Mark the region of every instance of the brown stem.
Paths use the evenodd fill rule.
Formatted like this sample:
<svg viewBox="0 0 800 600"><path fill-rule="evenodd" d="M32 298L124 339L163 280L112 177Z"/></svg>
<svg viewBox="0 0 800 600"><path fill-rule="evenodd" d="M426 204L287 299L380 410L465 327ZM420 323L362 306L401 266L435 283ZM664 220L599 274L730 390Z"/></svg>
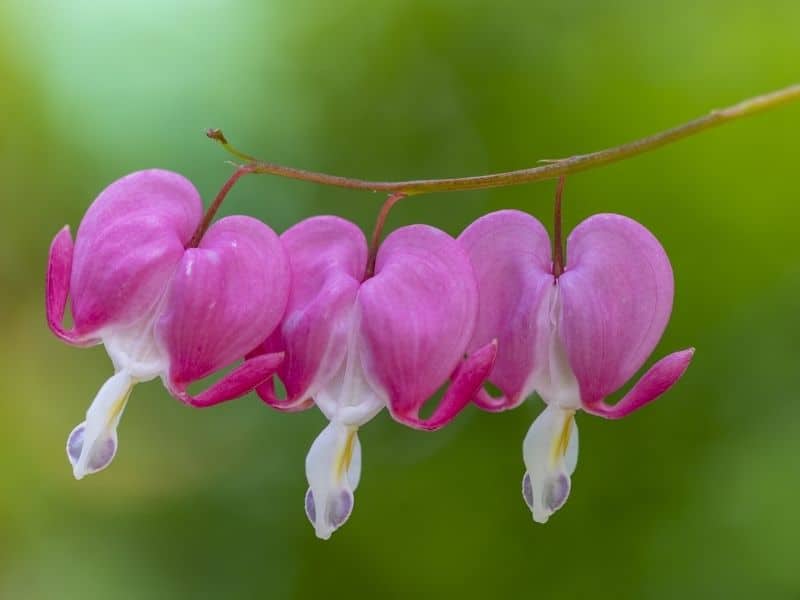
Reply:
<svg viewBox="0 0 800 600"><path fill-rule="evenodd" d="M389 195L383 204L378 214L371 238L368 258L363 281L374 275L375 263L382 236L384 226L389 213L394 205L401 200L406 197L406 193L399 192Z"/></svg>
<svg viewBox="0 0 800 600"><path fill-rule="evenodd" d="M200 224L197 228L190 241L188 247L193 248L198 246L203 236L206 232L223 201L235 183L243 176L253 172L251 165L244 165L238 167L221 188L214 200L204 215Z"/></svg>
<svg viewBox="0 0 800 600"><path fill-rule="evenodd" d="M521 184L550 179L623 160L671 143L724 123L793 101L800 100L800 83L743 101L724 109L714 110L706 115L665 131L618 146L594 152L551 161L539 166L501 173L470 177L390 182L379 182L332 175L294 168L258 160L232 147L219 129L209 130L207 135L221 144L227 150L239 158L248 162L254 173L269 174L337 187L394 193L401 192L406 195L436 192L474 190Z"/></svg>
<svg viewBox="0 0 800 600"><path fill-rule="evenodd" d="M553 274L556 279L564 272L564 253L562 237L562 196L566 177L563 175L559 178L556 190L554 204L554 219L553 242Z"/></svg>

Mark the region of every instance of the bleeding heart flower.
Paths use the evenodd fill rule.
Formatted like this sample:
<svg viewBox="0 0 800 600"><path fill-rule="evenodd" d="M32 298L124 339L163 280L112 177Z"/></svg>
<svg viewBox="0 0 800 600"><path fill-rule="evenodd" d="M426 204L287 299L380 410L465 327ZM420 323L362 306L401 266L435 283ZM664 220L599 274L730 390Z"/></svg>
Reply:
<svg viewBox="0 0 800 600"><path fill-rule="evenodd" d="M301 410L315 402L330 422L310 448L305 464L309 487L305 500L306 511L318 537L326 539L350 516L361 471L361 449L356 430L386 406L395 420L415 428L433 430L446 425L471 400L492 367L497 345L491 340L465 360L464 353L473 332L477 308L477 291L473 272L467 256L452 237L432 227L419 225L402 228L392 233L379 248L374 276L364 280L368 246L362 233L353 223L334 217L315 217L299 223L280 236L291 263L293 283L286 315L280 327L260 351L286 353L286 359L277 371L287 390L286 400L277 399L272 381L258 387L258 393L269 404L281 410ZM419 416L423 403L450 378L452 382L437 407L428 419Z"/></svg>
<svg viewBox="0 0 800 600"><path fill-rule="evenodd" d="M68 438L67 453L77 479L107 467L117 450L117 426L134 384L161 376L171 394L192 406L208 406L243 395L268 378L276 369L283 356L274 354L248 360L196 397L189 394L186 386L236 361L260 343L279 324L288 298L289 264L277 235L263 223L249 217L237 216L223 218L210 228L197 248L186 247L202 217L201 197L189 181L177 174L159 169L133 173L109 185L91 205L80 225L74 247L68 226L61 230L51 244L46 285L46 304L49 327L59 338L78 347L103 343L114 365L115 373L101 388L87 412L86 420L75 428ZM71 299L72 329L62 326L68 295Z"/></svg>
<svg viewBox="0 0 800 600"><path fill-rule="evenodd" d="M621 418L657 398L681 377L693 356L693 348L677 352L658 361L615 406L606 403L605 398L620 388L639 370L660 339L671 313L674 287L672 270L666 253L654 236L638 223L621 215L603 214L589 217L572 232L567 243L567 261L563 274L554 278L549 238L543 226L532 215L510 210L488 214L470 225L458 239L473 263L480 294L479 316L470 348L476 348L495 338L499 343L497 360L489 379L504 395L494 399L482 389L475 402L490 412L514 408L535 391L548 406L532 425L523 443L523 455L527 471L523 479L523 495L537 522L544 522L566 502L571 486L570 477L577 463L578 434L573 415L579 409L611 419Z"/></svg>

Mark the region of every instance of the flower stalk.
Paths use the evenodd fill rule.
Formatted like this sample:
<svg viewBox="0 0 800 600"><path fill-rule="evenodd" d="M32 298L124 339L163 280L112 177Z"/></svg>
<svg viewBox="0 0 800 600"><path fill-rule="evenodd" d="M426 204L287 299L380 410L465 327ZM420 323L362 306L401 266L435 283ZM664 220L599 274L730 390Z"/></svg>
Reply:
<svg viewBox="0 0 800 600"><path fill-rule="evenodd" d="M368 258L364 276L364 281L374 275L375 265L378 250L382 237L383 230L389 213L396 203L406 197L406 193L398 192L389 195L381 207L371 236Z"/></svg>
<svg viewBox="0 0 800 600"><path fill-rule="evenodd" d="M667 130L617 146L586 154L575 155L561 159L549 160L538 166L512 171L470 177L398 181L373 181L333 175L286 166L257 159L233 147L220 129L211 129L206 132L207 136L221 144L226 151L246 163L247 171L238 176L248 173L267 174L341 188L391 193L401 193L407 196L426 193L476 190L517 185L556 178L627 159L675 142L717 126L791 102L800 100L800 82L775 91L748 99L723 109L716 109L705 115Z"/></svg>
<svg viewBox="0 0 800 600"><path fill-rule="evenodd" d="M559 179L556 190L554 204L554 219L553 242L553 274L556 279L564 272L564 256L562 234L562 199L565 182L566 177L562 175Z"/></svg>

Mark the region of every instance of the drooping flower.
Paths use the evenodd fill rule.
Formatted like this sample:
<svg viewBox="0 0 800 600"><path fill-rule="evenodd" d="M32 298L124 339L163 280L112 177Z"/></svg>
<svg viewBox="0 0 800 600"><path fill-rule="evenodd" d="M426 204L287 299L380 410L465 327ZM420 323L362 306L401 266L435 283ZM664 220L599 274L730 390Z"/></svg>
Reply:
<svg viewBox="0 0 800 600"><path fill-rule="evenodd" d="M192 406L208 406L243 395L270 377L283 357L278 354L265 355L244 362L206 390L192 397L186 386L234 362L259 344L279 324L288 298L289 278L288 260L277 235L259 220L243 216L224 217L212 226L195 249L186 247L202 218L202 202L196 189L182 175L158 169L131 173L108 186L90 206L79 227L74 246L68 226L58 232L51 245L46 284L46 305L49 328L62 340L77 347L103 343L114 365L114 373L101 387L82 422L68 435L67 453L77 479L107 467L117 450L117 426L134 384L160 376L171 395ZM72 327L65 330L63 323L68 296L71 302Z"/></svg>
<svg viewBox="0 0 800 600"><path fill-rule="evenodd" d="M356 431L386 406L395 420L415 428L431 430L445 426L473 397L493 365L496 346L491 340L464 360L465 350L473 332L477 308L477 292L473 271L466 254L452 237L432 227L419 225L402 228L389 235L378 251L374 276L364 280L368 246L362 233L354 224L336 217L313 217L294 226L280 236L290 260L293 283L286 315L280 328L266 342L260 351L285 352L286 358L277 371L286 388L286 399L278 399L271 381L257 388L263 400L276 408L289 411L305 409L315 402L330 422L314 442L305 461L309 488L305 500L306 513L319 538L326 539L350 517L361 470L361 448ZM451 377L452 381L439 404L428 418L420 417L421 405Z"/></svg>
<svg viewBox="0 0 800 600"><path fill-rule="evenodd" d="M657 344L670 317L675 286L670 263L662 246L647 229L627 217L611 214L594 215L580 224L568 238L565 271L556 278L553 273L550 242L545 228L533 217L520 211L506 210L483 216L468 227L458 239L473 263L479 289L480 305L475 334L469 347L475 349L491 339L498 339L498 355L489 379L503 394L497 399L481 389L475 402L488 411L512 409L535 391L547 405L543 413L535 420L522 444L526 472L523 481L523 496L537 522L544 522L567 501L578 452L578 434L574 416L579 409L610 419L621 418L658 397L680 378L692 360L693 348L670 354L653 365L620 401L610 406L605 399L619 389L640 369Z"/></svg>

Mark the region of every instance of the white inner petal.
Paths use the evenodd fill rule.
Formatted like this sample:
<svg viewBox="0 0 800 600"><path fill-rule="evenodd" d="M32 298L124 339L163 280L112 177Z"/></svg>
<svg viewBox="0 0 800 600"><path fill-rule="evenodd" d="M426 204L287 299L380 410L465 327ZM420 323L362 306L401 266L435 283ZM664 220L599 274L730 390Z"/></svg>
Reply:
<svg viewBox="0 0 800 600"><path fill-rule="evenodd" d="M535 350L539 364L526 383L524 396L537 392L546 404L551 404L567 410L576 410L581 407L580 392L578 381L569 363L566 351L560 337L558 327L562 309L559 288L555 285L549 298L543 299L537 318L539 330L549 334L540 334L538 343L541 345Z"/></svg>
<svg viewBox="0 0 800 600"><path fill-rule="evenodd" d="M336 421L346 425L361 426L377 414L386 404L387 399L385 394L375 389L368 381L364 371L360 355L362 351L358 334L359 325L357 315L352 320L345 357L335 374L317 389L314 395L315 403L330 421Z"/></svg>
<svg viewBox="0 0 800 600"><path fill-rule="evenodd" d="M305 500L306 514L314 527L317 536L322 539L326 539L348 519L354 504L354 492L359 483L361 470L361 449L356 427L331 422L315 440L306 458L306 471L309 487Z"/></svg>
<svg viewBox="0 0 800 600"><path fill-rule="evenodd" d="M72 465L75 478L79 479L106 468L114 458L118 443L117 428L133 387L136 383L152 379L168 371L168 357L157 342L155 336L155 322L164 298L137 322L126 327L110 326L100 336L115 367L115 374L104 383L87 411L86 420L74 428L67 440L67 455Z"/></svg>
<svg viewBox="0 0 800 600"><path fill-rule="evenodd" d="M523 479L523 494L536 522L543 523L566 502L571 486L570 477L576 468L578 451L578 433L573 410L565 410L553 405L548 405L531 426L523 443L523 457L526 468L526 473Z"/></svg>
<svg viewBox="0 0 800 600"><path fill-rule="evenodd" d="M152 310L135 323L124 327L114 326L108 328L101 335L105 348L117 371L127 371L135 381L141 382L150 380L168 371L169 360L167 354L156 341L155 332L155 323L163 303L163 299Z"/></svg>

